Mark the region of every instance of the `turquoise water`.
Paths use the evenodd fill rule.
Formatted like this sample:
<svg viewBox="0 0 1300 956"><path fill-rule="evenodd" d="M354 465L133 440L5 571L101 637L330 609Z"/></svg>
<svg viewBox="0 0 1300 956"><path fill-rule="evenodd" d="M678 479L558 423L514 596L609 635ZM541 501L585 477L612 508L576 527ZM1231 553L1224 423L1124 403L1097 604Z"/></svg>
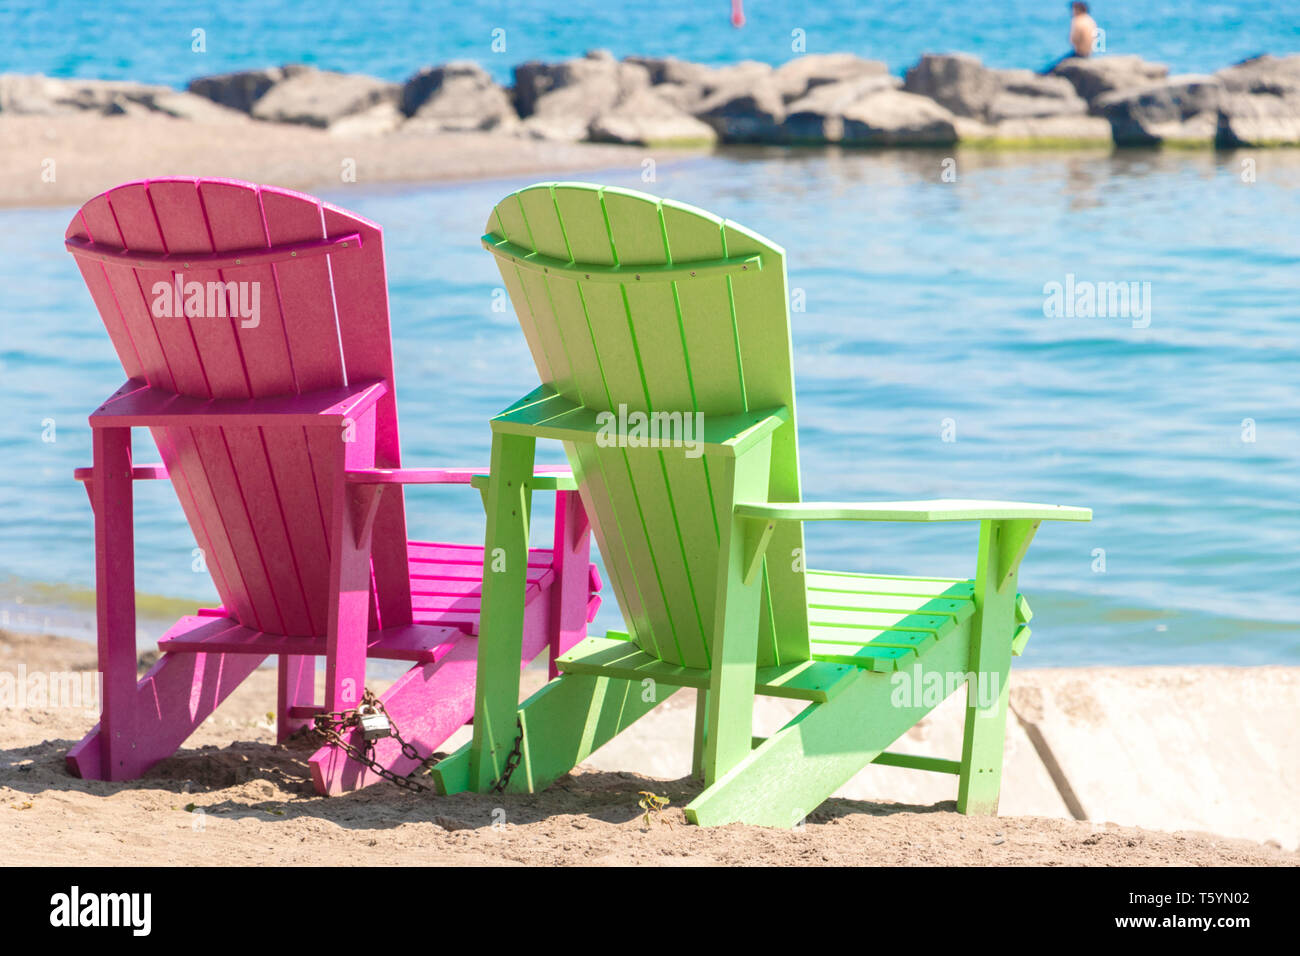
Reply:
<svg viewBox="0 0 1300 956"><path fill-rule="evenodd" d="M874 3L846 0L799 3L746 0L747 25L739 31L729 25L730 1L645 3L625 0L478 0L468 3L379 0L304 3L285 0L228 0L220 4L160 4L151 0L119 0L107 5L79 0L44 0L38 3L0 3L0 71L117 78L181 85L196 75L296 61L401 80L420 66L464 57L480 61L500 80L508 80L511 65L527 60L571 57L597 46L622 54L667 54L716 64L747 58L777 63L792 57L792 31L802 30L807 52L852 51L902 70L925 51L967 50L998 66L1040 67L1065 52L1068 18L1066 0L1003 0L997 3L966 3L955 0L897 0ZM1110 53L1137 53L1183 72L1209 71L1261 52L1300 51L1300 4L1275 0L1145 0L1141 3L1100 0L1092 5ZM195 29L204 30L205 52L192 51ZM492 50L496 30L504 30L505 50Z"/></svg>
<svg viewBox="0 0 1300 956"><path fill-rule="evenodd" d="M793 323L805 497L826 500L937 497L1000 497L1092 506L1092 525L1046 524L1035 540L1020 581L1038 611L1026 663L1300 663L1300 152L1259 153L1253 184L1240 179L1244 155L1201 152L957 153L957 182L944 182L939 152L736 151L660 167L652 185L623 170L588 177L698 203L774 238L788 250L790 286L803 292ZM83 588L93 583L91 517L84 495L69 473L91 459L86 414L122 381L115 357L61 238L71 209L0 210L0 399L0 579L10 575L10 597L33 580ZM513 316L491 311L496 266L476 243L488 210L515 181L418 188L343 188L325 196L385 225L405 463L484 465L490 415L533 387L537 378ZM976 533L967 526L823 525L809 535L811 566L951 576L972 574ZM138 490L138 580L144 592L211 598L207 577L191 571L191 538L167 484L143 483ZM1150 282L1149 326L1126 318L1048 318L1043 287L1069 274L1079 282ZM478 496L463 489L412 490L411 534L474 542L483 534ZM611 602L597 624L618 626ZM136 457L157 459L144 436Z"/></svg>

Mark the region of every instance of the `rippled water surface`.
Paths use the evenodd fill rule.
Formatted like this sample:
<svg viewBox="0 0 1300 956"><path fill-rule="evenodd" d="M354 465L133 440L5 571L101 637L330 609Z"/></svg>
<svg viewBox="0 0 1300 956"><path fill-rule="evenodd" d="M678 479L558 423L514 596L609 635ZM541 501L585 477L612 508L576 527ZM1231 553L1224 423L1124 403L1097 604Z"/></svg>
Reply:
<svg viewBox="0 0 1300 956"><path fill-rule="evenodd" d="M718 65L746 58L776 63L790 58L798 42L808 52L846 51L884 61L899 72L927 51L967 51L996 66L1038 68L1066 53L1069 16L1066 0L1002 0L998 3L963 3L950 0L814 0L746 0L747 25L738 31L729 25L730 0L652 3L623 0L476 0L472 3L447 0L321 0L312 4L282 0L228 0L220 4L161 4L153 0L118 0L111 4L90 4L80 0L0 3L0 35L5 38L1 70L123 79L181 85L194 76L296 61L401 80L423 65L467 58L479 61L501 81L508 81L511 66L527 60L567 58L599 46L618 54L670 55ZM1091 5L1111 54L1135 54L1170 65L1175 72L1206 72L1261 52L1284 53L1300 50L1300 6L1278 0L1097 0ZM202 30L202 52L195 52L197 30Z"/></svg>

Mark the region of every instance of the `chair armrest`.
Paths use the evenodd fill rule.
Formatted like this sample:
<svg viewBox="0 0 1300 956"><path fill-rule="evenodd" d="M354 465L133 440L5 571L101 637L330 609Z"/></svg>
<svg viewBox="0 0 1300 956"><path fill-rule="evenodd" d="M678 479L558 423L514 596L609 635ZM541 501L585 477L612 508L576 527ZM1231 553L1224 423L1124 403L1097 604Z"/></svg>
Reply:
<svg viewBox="0 0 1300 956"><path fill-rule="evenodd" d="M551 387L543 385L490 420L493 432L582 443L632 448L645 447L681 447L732 457L740 455L790 420L789 408L782 406L722 416L704 416L694 412L659 410L648 412L636 410L615 412L592 409L564 398ZM649 436L660 432L668 427L670 438Z"/></svg>
<svg viewBox="0 0 1300 956"><path fill-rule="evenodd" d="M271 424L304 426L339 425L371 408L388 391L384 381L373 381L297 394L245 399L206 399L181 395L149 386L138 380L130 380L90 415L91 428L162 426L258 426Z"/></svg>
<svg viewBox="0 0 1300 956"><path fill-rule="evenodd" d="M411 468L384 469L380 468L350 470L346 472L346 481L351 484L440 484L469 485L480 489L486 487L487 469L483 467L453 467L449 468L415 469ZM568 465L540 465L535 470L535 481L539 479L550 484L529 484L534 488L550 488L577 489Z"/></svg>
<svg viewBox="0 0 1300 956"><path fill-rule="evenodd" d="M906 501L855 503L834 502L822 503L800 502L742 502L735 505L736 516L774 521L792 520L803 521L840 520L924 522L975 520L1022 520L1035 521L1050 520L1091 521L1091 508L1016 502L972 500L939 499L930 501Z"/></svg>
<svg viewBox="0 0 1300 956"><path fill-rule="evenodd" d="M166 466L160 463L152 463L133 467L131 476L133 480L160 479L169 478ZM74 469L74 479L80 481L87 482L94 479L94 467L81 467Z"/></svg>
<svg viewBox="0 0 1300 956"><path fill-rule="evenodd" d="M1004 549L994 569L993 585L999 589L1010 580L1026 553L1039 524L1045 520L1090 521L1093 513L1088 508L1016 502L940 499L929 501L907 501L860 503L740 502L733 508L736 516L747 520L745 547L745 574L747 584L756 574L777 521L844 520L908 522L932 522L974 520L991 522L990 528L1003 535Z"/></svg>

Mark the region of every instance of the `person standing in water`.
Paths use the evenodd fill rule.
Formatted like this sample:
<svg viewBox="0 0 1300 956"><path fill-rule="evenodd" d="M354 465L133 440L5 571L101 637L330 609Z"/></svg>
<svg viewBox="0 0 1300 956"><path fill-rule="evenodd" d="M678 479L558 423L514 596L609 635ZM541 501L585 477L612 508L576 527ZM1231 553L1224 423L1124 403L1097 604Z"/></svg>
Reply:
<svg viewBox="0 0 1300 956"><path fill-rule="evenodd" d="M1072 13L1069 36L1071 50L1040 72L1044 74L1050 73L1058 65L1065 60L1073 57L1088 58L1094 50L1098 32L1097 24L1090 14L1088 3L1075 1L1071 3Z"/></svg>

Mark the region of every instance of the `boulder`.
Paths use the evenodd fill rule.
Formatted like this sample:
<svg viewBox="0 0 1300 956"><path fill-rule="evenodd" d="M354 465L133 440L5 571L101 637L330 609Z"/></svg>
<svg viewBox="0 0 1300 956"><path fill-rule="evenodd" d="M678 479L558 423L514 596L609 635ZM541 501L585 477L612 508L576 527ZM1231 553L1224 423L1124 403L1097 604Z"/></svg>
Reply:
<svg viewBox="0 0 1300 956"><path fill-rule="evenodd" d="M843 137L843 117L846 110L859 100L870 94L900 87L902 80L886 74L863 76L850 80L816 86L804 96L787 105L785 118L782 124L781 138L784 142L811 144L839 142Z"/></svg>
<svg viewBox="0 0 1300 956"><path fill-rule="evenodd" d="M1245 60L1230 67L1217 71L1215 75L1221 80L1227 93L1269 94L1279 96L1300 91L1300 54L1280 57L1265 54Z"/></svg>
<svg viewBox="0 0 1300 956"><path fill-rule="evenodd" d="M60 111L57 101L61 88L60 81L41 75L5 74L0 74L0 114L25 115L51 115Z"/></svg>
<svg viewBox="0 0 1300 956"><path fill-rule="evenodd" d="M1114 142L1118 145L1155 145L1163 143L1190 144L1211 144L1216 138L1220 103L1224 94L1223 83L1215 76L1189 74L1175 77L1135 90L1118 90L1098 96L1091 108L1110 122Z"/></svg>
<svg viewBox="0 0 1300 956"><path fill-rule="evenodd" d="M254 101L251 111L252 117L266 121L299 124L326 129L346 118L360 114L381 115L393 120L400 90L398 86L367 75L342 73L307 67L274 84Z"/></svg>
<svg viewBox="0 0 1300 956"><path fill-rule="evenodd" d="M1277 94L1268 92L1254 93L1225 93L1220 100L1215 138L1217 145L1227 148L1300 145L1300 91Z"/></svg>
<svg viewBox="0 0 1300 956"><path fill-rule="evenodd" d="M647 71L651 84L656 85L667 84L683 86L704 86L714 70L707 66L670 57L628 56L623 62L643 67Z"/></svg>
<svg viewBox="0 0 1300 956"><path fill-rule="evenodd" d="M516 68L515 103L524 119L521 131L534 138L551 140L574 141L585 139L593 120L611 111L633 93L648 88L650 84L648 69L637 64L618 62L606 54L589 53L586 58L559 64L525 64Z"/></svg>
<svg viewBox="0 0 1300 956"><path fill-rule="evenodd" d="M925 97L895 89L884 89L867 95L852 104L843 112L842 142L847 145L882 146L940 146L955 143L957 138L953 114L939 104Z"/></svg>
<svg viewBox="0 0 1300 956"><path fill-rule="evenodd" d="M6 74L0 76L0 112L51 116L88 112L108 116L158 113L178 118L210 122L237 121L244 118L240 113L220 106L205 98L168 87L118 81L67 79Z"/></svg>
<svg viewBox="0 0 1300 956"><path fill-rule="evenodd" d="M187 88L189 92L201 96L226 107L250 114L254 104L274 85L299 74L310 71L311 67L295 64L285 66L243 71L197 78L191 81Z"/></svg>
<svg viewBox="0 0 1300 956"><path fill-rule="evenodd" d="M690 145L713 144L718 138L714 128L660 97L651 88L635 90L612 108L593 119L587 130L587 138L593 141L651 146L656 145Z"/></svg>
<svg viewBox="0 0 1300 956"><path fill-rule="evenodd" d="M403 87L400 99L400 111L416 127L432 131L462 132L495 130L502 131L516 127L519 121L508 94L492 80L485 70L471 62L453 62L437 67L424 69L409 78Z"/></svg>
<svg viewBox="0 0 1300 956"><path fill-rule="evenodd" d="M650 85L650 72L646 67L633 62L620 62L604 51L590 51L582 58L557 63L527 62L514 68L514 104L519 117L528 118L539 111L539 104L543 97L567 88L580 87L599 94L602 101L601 108L607 108L611 99L637 88Z"/></svg>
<svg viewBox="0 0 1300 956"><path fill-rule="evenodd" d="M729 89L733 90L747 83L766 83L772 80L774 69L768 64L755 61L741 61L735 64L719 68L704 68L687 80L676 82L666 82L655 86L656 94L687 112L696 113L704 101L718 92Z"/></svg>
<svg viewBox="0 0 1300 956"><path fill-rule="evenodd" d="M1001 88L986 105L983 116L986 122L995 124L1008 120L1081 115L1087 112L1087 104L1068 81L1058 76L1042 76L1026 70L997 70L996 74Z"/></svg>
<svg viewBox="0 0 1300 956"><path fill-rule="evenodd" d="M394 131L405 124L406 118L395 99L386 99L358 112L348 114L333 122L328 127L329 134L340 137L361 138L380 136Z"/></svg>
<svg viewBox="0 0 1300 956"><path fill-rule="evenodd" d="M786 62L774 71L773 77L784 99L788 103L801 98L815 88L869 76L884 76L888 74L887 65L880 61L867 60L852 54L842 53L826 54L806 54Z"/></svg>
<svg viewBox="0 0 1300 956"><path fill-rule="evenodd" d="M1005 121L1046 117L1079 115L1087 112L1087 105L1068 80L1058 76L1042 76L1026 70L987 68L972 56L961 54L941 55L927 54L907 72L903 90L928 97L948 109L955 116L994 126Z"/></svg>
<svg viewBox="0 0 1300 956"><path fill-rule="evenodd" d="M1166 65L1147 62L1135 55L1079 58L1071 57L1053 67L1052 73L1065 79L1071 83L1080 97L1091 104L1099 97L1112 92L1147 87L1168 77L1168 69Z"/></svg>
<svg viewBox="0 0 1300 956"><path fill-rule="evenodd" d="M695 116L714 129L721 140L727 143L771 143L781 139L781 125L785 117L784 99L770 71L742 70L731 68L722 78L709 87L691 111Z"/></svg>
<svg viewBox="0 0 1300 956"><path fill-rule="evenodd" d="M976 57L965 54L925 54L917 64L906 71L903 87L903 91L930 98L956 116L982 118L991 102L1002 92L1002 84L997 72L984 66Z"/></svg>
<svg viewBox="0 0 1300 956"><path fill-rule="evenodd" d="M189 92L169 90L149 97L145 105L152 111L193 122L214 123L248 122L248 116L240 111L223 106L206 98Z"/></svg>

